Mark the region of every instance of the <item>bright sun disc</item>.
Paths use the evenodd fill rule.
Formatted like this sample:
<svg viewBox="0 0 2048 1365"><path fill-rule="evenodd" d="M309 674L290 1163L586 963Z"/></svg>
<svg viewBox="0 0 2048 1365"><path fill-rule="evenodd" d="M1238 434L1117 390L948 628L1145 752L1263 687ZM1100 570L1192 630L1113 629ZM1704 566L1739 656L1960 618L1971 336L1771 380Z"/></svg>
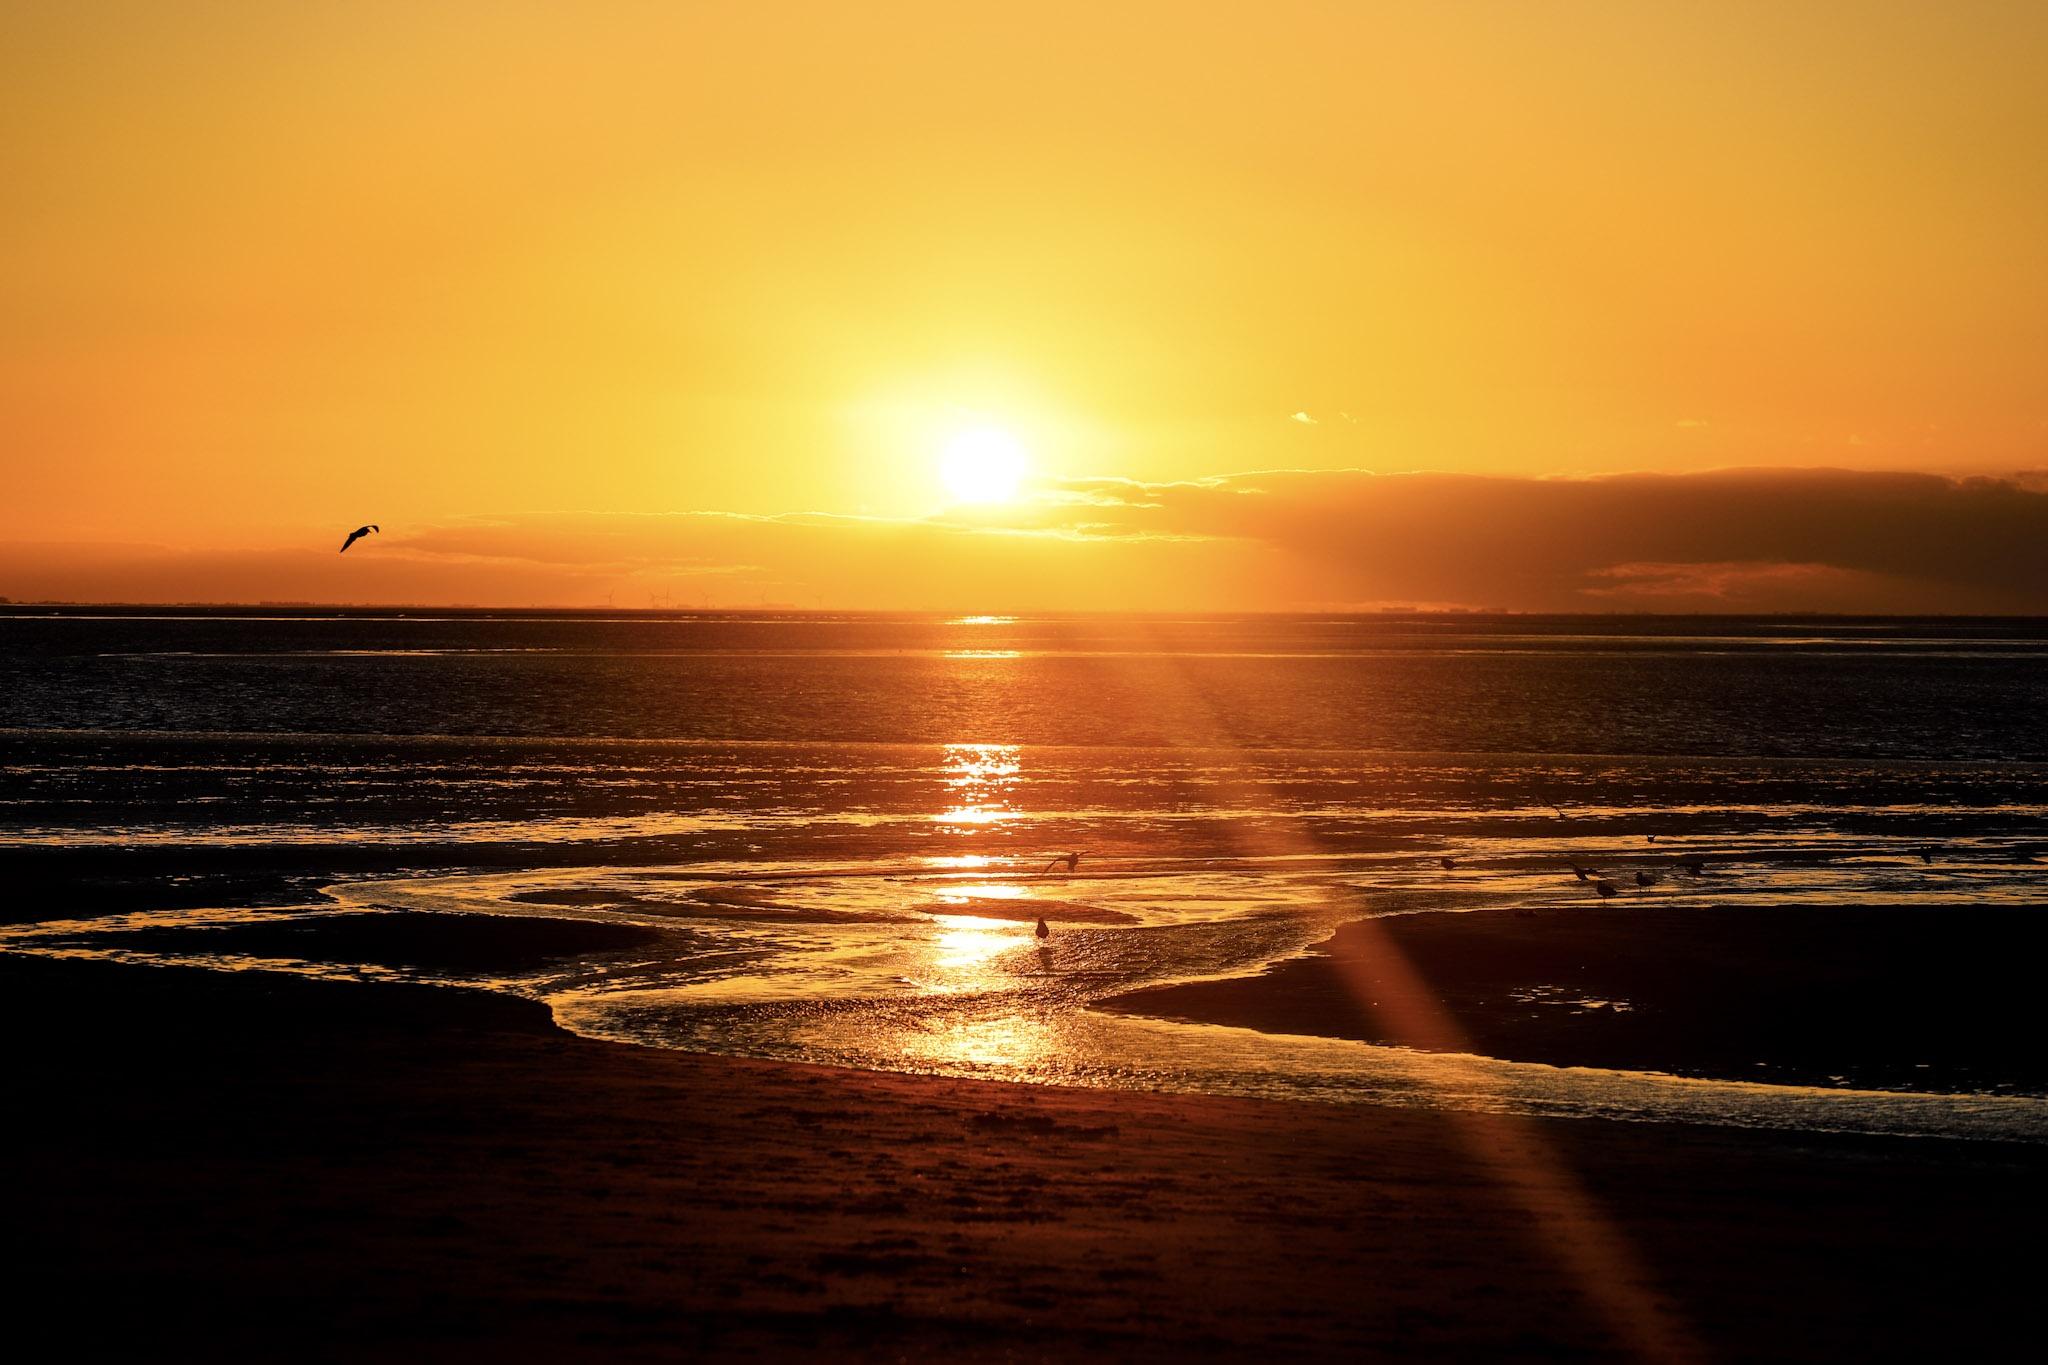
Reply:
<svg viewBox="0 0 2048 1365"><path fill-rule="evenodd" d="M941 456L940 472L945 485L956 500L965 503L1005 502L1015 495L1026 469L1026 454L1020 442L1007 431L984 427L961 431L948 442Z"/></svg>

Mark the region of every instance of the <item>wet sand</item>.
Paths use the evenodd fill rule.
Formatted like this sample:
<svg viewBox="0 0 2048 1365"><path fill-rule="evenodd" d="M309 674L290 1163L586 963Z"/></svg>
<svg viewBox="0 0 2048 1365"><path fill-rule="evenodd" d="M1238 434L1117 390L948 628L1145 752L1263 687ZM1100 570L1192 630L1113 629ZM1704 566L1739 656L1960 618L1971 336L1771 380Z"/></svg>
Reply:
<svg viewBox="0 0 2048 1365"><path fill-rule="evenodd" d="M1412 1355L1420 1358L1655 1353L1789 1359L1991 1355L2034 1326L2033 1239L2048 1208L2048 1148L1555 1121L942 1081L685 1055L578 1039L554 1029L539 1006L466 991L15 959L0 962L0 1006L11 1055L6 1146L12 1342L30 1358L116 1354L219 1359L665 1359L707 1348L735 1358L809 1352L858 1358L1087 1359Z"/></svg>
<svg viewBox="0 0 2048 1365"><path fill-rule="evenodd" d="M1667 908L1626 900L1615 904L1400 915L1349 924L1315 951L1252 976L1127 993L1105 1008L1174 1019L1442 1050L1442 1033L1418 1029L1417 1019L1448 1020L1469 1050L1513 1060L1786 1084L1958 1092L2048 1093L2048 1057L2039 1046L2038 965L2048 958L2048 920L2034 907L1739 906Z"/></svg>

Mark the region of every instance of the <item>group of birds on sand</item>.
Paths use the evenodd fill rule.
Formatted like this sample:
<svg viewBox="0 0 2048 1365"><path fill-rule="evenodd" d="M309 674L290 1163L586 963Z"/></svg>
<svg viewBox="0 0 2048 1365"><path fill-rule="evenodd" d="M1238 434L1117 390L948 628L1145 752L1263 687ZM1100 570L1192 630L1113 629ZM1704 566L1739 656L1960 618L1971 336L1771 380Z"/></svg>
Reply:
<svg viewBox="0 0 2048 1365"><path fill-rule="evenodd" d="M1566 861L1567 868L1578 882L1591 885L1603 900L1621 895L1621 887L1599 870L1574 858ZM1672 865L1698 878L1705 875L1707 863L1703 856L1689 855L1674 859ZM1658 884L1659 875L1650 869L1636 869L1632 875L1636 887L1645 888ZM1447 872L1457 869L1458 857L1444 853L1437 860L1441 868ZM1553 811L1559 820L1570 820L1569 814L1556 802L1544 801L1542 805ZM1646 843L1655 845L1658 835L1652 834L1645 836Z"/></svg>
<svg viewBox="0 0 2048 1365"><path fill-rule="evenodd" d="M1617 885L1597 869L1572 861L1568 865L1575 878L1582 883L1590 883L1602 898L1612 898L1620 894ZM1705 874L1705 860L1697 857L1676 859L1674 865L1697 877ZM1647 869L1637 869L1632 876L1637 887L1648 888L1658 881L1657 874Z"/></svg>
<svg viewBox="0 0 2048 1365"><path fill-rule="evenodd" d="M1564 865L1579 883L1588 884L1605 900L1621 895L1621 888L1598 868L1576 859L1568 859ZM1702 855L1692 854L1672 859L1670 866L1697 878L1707 875L1708 859ZM2028 843L2010 846L2008 850L2016 861L2032 863L2048 852L2048 845ZM1940 845L1924 845L1907 851L1930 866L1945 851ZM1631 874L1636 887L1646 888L1656 885L1660 879L1659 872L1639 867ZM1459 856L1444 854L1437 858L1438 865L1446 872L1456 870L1459 864ZM1655 845L1658 835L1645 836L1646 843ZM1569 818L1560 809L1559 818Z"/></svg>
<svg viewBox="0 0 2048 1365"><path fill-rule="evenodd" d="M1598 868L1576 859L1568 859L1565 865L1577 882L1590 885L1602 899L1617 898L1622 889ZM1672 859L1671 866L1696 878L1707 876L1708 860L1703 855L1689 854ZM1069 875L1077 872L1083 854L1077 851L1055 856L1038 872L1042 877L1063 866ZM2011 850L2018 861L2031 862L2048 850L2048 845L2017 845ZM1659 872L1639 867L1631 875L1637 888L1648 888L1660 882ZM1932 864L1941 850L1938 846L1926 845L1910 850L1925 863ZM1445 872L1455 871L1459 865L1459 856L1446 853L1435 860ZM1051 933L1042 914L1036 921L1035 938L1045 941ZM1656 844L1657 835L1645 836L1645 843ZM1552 806L1562 820L1569 818L1562 810Z"/></svg>
<svg viewBox="0 0 2048 1365"><path fill-rule="evenodd" d="M1590 885L1604 899L1620 895L1620 887L1599 869L1572 858L1564 865L1578 882ZM1696 877L1705 876L1707 861L1701 856L1688 856L1675 859L1672 865ZM1658 873L1648 869L1636 869L1633 874L1633 882L1640 888L1653 887L1660 879ZM1459 859L1452 855L1442 855L1437 860L1441 868L1447 872L1457 869Z"/></svg>

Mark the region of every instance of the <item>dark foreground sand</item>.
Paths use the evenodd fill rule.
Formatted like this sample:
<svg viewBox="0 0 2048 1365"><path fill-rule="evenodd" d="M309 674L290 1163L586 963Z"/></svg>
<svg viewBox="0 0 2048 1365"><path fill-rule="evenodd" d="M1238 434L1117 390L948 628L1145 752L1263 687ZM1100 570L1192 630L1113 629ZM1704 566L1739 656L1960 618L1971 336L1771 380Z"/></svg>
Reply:
<svg viewBox="0 0 2048 1365"><path fill-rule="evenodd" d="M696 1057L580 1040L555 1031L539 1008L471 993L17 959L0 962L8 1054L6 1335L15 1358L671 1360L699 1354L953 1360L1339 1356L1703 1355L1730 1358L1979 1358L2034 1339L2048 1149L1504 1119L937 1081Z"/></svg>

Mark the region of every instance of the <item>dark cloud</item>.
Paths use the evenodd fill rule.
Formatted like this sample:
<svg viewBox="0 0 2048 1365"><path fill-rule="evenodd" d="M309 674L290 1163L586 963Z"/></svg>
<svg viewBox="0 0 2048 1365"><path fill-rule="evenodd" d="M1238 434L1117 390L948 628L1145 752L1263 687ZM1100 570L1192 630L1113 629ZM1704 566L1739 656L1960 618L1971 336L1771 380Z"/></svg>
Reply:
<svg viewBox="0 0 2048 1365"><path fill-rule="evenodd" d="M18 599L411 601L426 602L644 604L648 595L728 605L767 601L874 608L1285 609L1416 603L1538 610L2048 612L2048 489L2037 472L2000 479L1833 470L1737 470L1694 474L1542 479L1325 471L1266 471L1191 482L1069 481L1012 507L917 521L799 515L543 513L469 518L412 528L391 525L367 555L336 556L329 547L213 555L137 546L0 545L0 591Z"/></svg>
<svg viewBox="0 0 2048 1365"><path fill-rule="evenodd" d="M1774 469L1573 479L1490 478L1441 474L1378 475L1357 471L1276 471L1194 482L1150 485L1094 480L1066 487L1084 503L1091 535L1198 535L1255 542L1285 555L1301 571L1292 588L1312 599L1454 601L1551 610L1661 604L1685 609L2048 610L2048 490L2032 477L1955 479L1923 474ZM1035 517L1079 514L1055 507Z"/></svg>

